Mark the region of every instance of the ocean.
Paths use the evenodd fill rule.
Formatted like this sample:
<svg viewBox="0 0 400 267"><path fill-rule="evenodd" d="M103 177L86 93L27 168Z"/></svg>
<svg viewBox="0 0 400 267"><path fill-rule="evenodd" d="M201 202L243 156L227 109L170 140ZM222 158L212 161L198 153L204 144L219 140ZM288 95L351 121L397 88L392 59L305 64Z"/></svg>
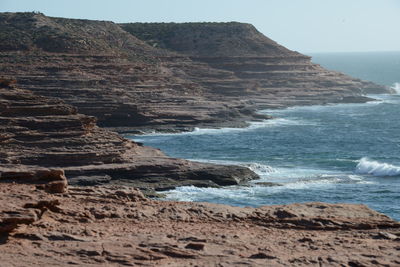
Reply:
<svg viewBox="0 0 400 267"><path fill-rule="evenodd" d="M233 205L257 207L262 205L317 201L333 203L361 203L400 221L400 95L370 95L377 100L363 104L342 104L319 106L294 107L276 110L263 110L259 112L271 115L276 119L251 124L248 128L238 129L231 128L217 129L197 129L193 132L177 134L151 134L143 136L131 136L133 140L139 141L147 145L159 148L171 156L206 162L241 165L249 167L261 176L261 180L252 181L249 185L218 188L198 188L191 186L180 187L165 193L168 200L203 201ZM393 87L400 91L400 52L378 52L374 53L338 53L312 54L313 61L329 69L340 71L352 76Z"/></svg>

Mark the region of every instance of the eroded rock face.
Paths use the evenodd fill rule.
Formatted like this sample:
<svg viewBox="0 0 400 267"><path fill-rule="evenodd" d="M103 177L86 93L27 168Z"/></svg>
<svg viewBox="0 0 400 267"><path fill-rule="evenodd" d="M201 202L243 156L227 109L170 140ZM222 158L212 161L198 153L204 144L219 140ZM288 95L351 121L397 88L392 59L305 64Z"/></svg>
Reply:
<svg viewBox="0 0 400 267"><path fill-rule="evenodd" d="M71 183L80 184L90 183L95 184L124 181L142 188L162 190L173 188L180 185L191 185L214 186L238 184L245 181L258 178L256 174L247 168L198 163L169 157L165 155L159 150L143 146L123 138L117 134L97 127L95 118L77 113L76 109L58 100L35 95L29 91L20 89L0 82L0 175L1 179L14 179L24 181L48 180L52 182L45 186L49 191L62 192L65 181L64 171ZM38 166L50 168L62 168L63 170L37 170Z"/></svg>
<svg viewBox="0 0 400 267"><path fill-rule="evenodd" d="M18 226L6 231L9 237L0 244L0 260L4 266L69 266L73 264L81 266L139 266L187 266L191 265L204 266L222 265L231 266L243 265L258 266L332 266L383 265L394 266L398 265L398 245L400 224L387 217L362 205L312 203L272 206L266 206L258 208L242 208L206 203L173 202L149 200L139 191L130 187L118 186L70 187L65 194L49 194L36 188L30 184L22 184L0 183L0 236L5 233L4 223L14 223Z"/></svg>
<svg viewBox="0 0 400 267"><path fill-rule="evenodd" d="M0 64L3 75L17 78L19 86L44 96L57 97L78 108L80 112L98 118L99 126L118 127L121 132L126 128L134 131L141 127L145 129L167 129L188 130L196 125L225 123L237 119L244 126L243 121L252 117L241 101L228 101L224 103L203 96L203 87L189 78L183 70L166 66L160 59L164 57L174 57L175 53L153 47L138 39L111 22L66 19L46 17L42 14L28 13L1 13L0 18ZM207 65L195 63L192 71L212 73ZM178 56L179 64L190 65L194 63L186 57Z"/></svg>
<svg viewBox="0 0 400 267"><path fill-rule="evenodd" d="M57 97L78 108L80 113L97 117L100 126L112 127L121 132L131 132L147 130L184 131L199 127L241 127L246 125L245 121L269 118L255 114L257 108L307 104L321 104L329 102L344 102L367 101L359 95L364 92L386 92L383 87L353 79L345 75L328 71L310 62L309 57L290 51L259 33L250 25L237 23L215 24L130 24L120 25L110 22L53 18L33 13L1 13L0 18L0 64L3 75L17 78L20 87L44 96Z"/></svg>
<svg viewBox="0 0 400 267"><path fill-rule="evenodd" d="M122 28L152 45L180 53L194 61L204 63L221 73L225 71L225 76L220 75L216 72L214 77L193 72L182 66L184 70L192 76L191 78L207 88L207 92L217 95L223 95L229 98L243 98L253 101L258 108L269 108L292 105L324 104L325 103L366 101L361 96L366 93L377 93L390 92L388 88L369 82L362 81L337 72L327 70L318 65L311 62L311 58L294 51L289 50L263 35L252 25L243 23L231 22L227 23L135 23L120 24Z"/></svg>

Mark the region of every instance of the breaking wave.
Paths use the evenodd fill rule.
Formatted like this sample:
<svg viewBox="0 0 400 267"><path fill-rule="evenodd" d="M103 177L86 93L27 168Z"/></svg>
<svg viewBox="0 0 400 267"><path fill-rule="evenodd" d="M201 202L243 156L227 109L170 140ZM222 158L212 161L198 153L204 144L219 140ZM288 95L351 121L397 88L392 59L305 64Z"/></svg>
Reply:
<svg viewBox="0 0 400 267"><path fill-rule="evenodd" d="M396 166L391 164L378 162L379 161L374 161L364 157L359 162L356 168L355 172L358 174L367 174L375 176L400 176L400 166Z"/></svg>
<svg viewBox="0 0 400 267"><path fill-rule="evenodd" d="M395 90L397 94L400 94L400 83L396 82L397 83L394 83L392 87L390 88L394 90Z"/></svg>
<svg viewBox="0 0 400 267"><path fill-rule="evenodd" d="M215 128L217 129L201 128L195 127L193 132L181 133L180 134L198 135L205 134L216 134L232 132L239 132L250 131L255 129L271 127L280 126L293 126L312 125L316 125L311 122L306 121L302 120L294 120L282 118L272 118L274 119L269 119L261 121L252 121L248 122L249 126L242 128Z"/></svg>
<svg viewBox="0 0 400 267"><path fill-rule="evenodd" d="M222 160L214 160L194 159L190 159L191 161L195 161L199 162L226 165L233 165L245 167L249 168L251 170L261 176L277 172L277 170L270 166L264 164L258 163L245 163L236 161Z"/></svg>
<svg viewBox="0 0 400 267"><path fill-rule="evenodd" d="M204 128L194 127L193 131L183 132L176 132L170 133L153 131L145 133L141 135L134 136L126 135L126 137L138 142L142 142L146 140L140 137L144 137L155 136L153 137L164 136L174 136L197 135L212 135L217 134L236 133L251 131L256 129L272 127L291 126L306 126L304 125L313 126L317 125L313 122L302 120L296 120L281 118L275 118L259 121L249 121L247 127L239 128L226 127L224 128Z"/></svg>
<svg viewBox="0 0 400 267"><path fill-rule="evenodd" d="M269 173L273 173L277 171L276 170L270 166L258 163L249 163L247 164L240 164L240 165L248 168L256 173L260 175L264 175Z"/></svg>

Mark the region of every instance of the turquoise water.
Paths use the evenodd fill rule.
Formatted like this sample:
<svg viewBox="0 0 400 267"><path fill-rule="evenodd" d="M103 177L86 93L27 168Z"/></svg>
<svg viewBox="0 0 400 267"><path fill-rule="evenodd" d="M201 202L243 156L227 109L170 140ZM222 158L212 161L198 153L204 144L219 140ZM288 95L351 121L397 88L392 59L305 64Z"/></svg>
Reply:
<svg viewBox="0 0 400 267"><path fill-rule="evenodd" d="M201 161L241 165L250 167L261 176L261 180L251 182L250 186L234 186L222 188L212 188L180 187L167 193L167 199L191 201L204 201L242 206L257 206L269 204L284 204L296 202L321 201L335 203L363 203L400 221L400 95L374 95L377 101L364 104L344 104L325 106L296 107L278 110L265 110L260 112L272 115L277 119L253 124L245 129L222 129L218 130L200 129L190 133L134 136L133 139L161 149L171 156ZM333 61L332 54L320 55L314 61L327 67L350 73L349 66L356 66L352 68L352 75L384 84L391 85L400 80L400 72L391 73L393 66L399 67L400 53L385 58L386 66L375 53L371 55L366 54L340 58L339 53ZM381 75L369 76L380 63L380 69L390 66ZM280 185L267 187L257 184L259 182L274 182ZM363 60L363 66L358 68L354 58L359 62Z"/></svg>

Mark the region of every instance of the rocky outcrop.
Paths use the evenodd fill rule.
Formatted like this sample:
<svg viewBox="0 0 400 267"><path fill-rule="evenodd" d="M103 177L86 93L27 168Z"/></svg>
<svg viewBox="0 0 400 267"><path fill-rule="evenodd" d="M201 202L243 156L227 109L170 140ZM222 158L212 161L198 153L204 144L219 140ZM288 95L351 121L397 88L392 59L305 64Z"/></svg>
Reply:
<svg viewBox="0 0 400 267"><path fill-rule="evenodd" d="M49 180L48 190L63 192L62 185L65 179L63 171L53 170L42 170L41 167L52 168L62 168L71 183L88 185L122 181L142 188L160 190L173 188L180 185L214 186L238 184L259 177L247 168L198 163L168 157L158 150L124 139L117 134L97 127L95 118L77 113L76 109L58 100L34 95L30 91L19 89L5 83L0 83L0 179L5 179L21 177L22 181L31 180Z"/></svg>
<svg viewBox="0 0 400 267"><path fill-rule="evenodd" d="M17 169L14 165L8 169L3 167L0 168L0 182L9 182L29 184L36 184L41 185L40 187L44 189L50 193L62 193L66 192L67 187L68 183L63 170L59 169L51 169L31 168L24 166Z"/></svg>
<svg viewBox="0 0 400 267"><path fill-rule="evenodd" d="M112 22L54 18L35 13L0 13L0 65L4 76L17 78L19 86L44 96L62 98L66 103L77 107L80 113L97 117L100 126L112 127L121 132L149 130L185 131L198 127L244 127L247 121L269 118L255 113L258 108L318 103L366 101L360 94L369 91L384 92L385 88L337 73L328 71L310 62L308 57L288 50L265 37L249 25L237 23L165 24L130 24L118 25Z"/></svg>
<svg viewBox="0 0 400 267"><path fill-rule="evenodd" d="M378 265L396 266L400 263L398 257L398 241L400 240L399 223L362 205L313 203L272 206L265 206L258 208L242 208L206 203L172 202L146 199L141 192L130 187L117 186L69 187L67 192L62 194L51 194L38 190L31 184L2 183L0 187L0 235L2 244L0 246L0 259L3 266L68 266L72 265L87 266L169 266L211 266L215 265L228 266L248 265L253 266L362 266ZM12 220L17 226L7 232L7 238L2 237L6 230L3 226Z"/></svg>

